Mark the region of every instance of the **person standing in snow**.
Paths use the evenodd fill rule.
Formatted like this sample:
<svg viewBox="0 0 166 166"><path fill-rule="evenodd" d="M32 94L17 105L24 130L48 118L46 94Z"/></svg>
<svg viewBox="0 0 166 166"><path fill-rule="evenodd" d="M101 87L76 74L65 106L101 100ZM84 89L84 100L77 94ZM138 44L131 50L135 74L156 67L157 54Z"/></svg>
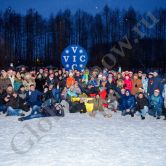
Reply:
<svg viewBox="0 0 166 166"><path fill-rule="evenodd" d="M148 77L147 79L146 74L143 74L142 77L142 82L143 88L145 93L147 94L148 86Z"/></svg>
<svg viewBox="0 0 166 166"><path fill-rule="evenodd" d="M132 95L136 95L136 93L138 93L140 87L141 89L142 85L142 81L138 78L138 74L135 73L132 80L132 86L131 93Z"/></svg>
<svg viewBox="0 0 166 166"><path fill-rule="evenodd" d="M153 71L154 81L154 89L159 89L161 93L163 87L162 86L162 78L159 76L157 71L155 71L154 73Z"/></svg>
<svg viewBox="0 0 166 166"><path fill-rule="evenodd" d="M164 120L166 120L166 84L164 84L163 93L162 91L162 96L164 99L164 112L163 112L165 117Z"/></svg>
<svg viewBox="0 0 166 166"><path fill-rule="evenodd" d="M131 91L132 87L132 82L129 76L130 75L125 75L124 84L124 88L127 90Z"/></svg>
<svg viewBox="0 0 166 166"><path fill-rule="evenodd" d="M149 80L148 78L148 87L147 92L149 97L152 95L155 89L154 88L154 79L153 74L151 71L148 76Z"/></svg>

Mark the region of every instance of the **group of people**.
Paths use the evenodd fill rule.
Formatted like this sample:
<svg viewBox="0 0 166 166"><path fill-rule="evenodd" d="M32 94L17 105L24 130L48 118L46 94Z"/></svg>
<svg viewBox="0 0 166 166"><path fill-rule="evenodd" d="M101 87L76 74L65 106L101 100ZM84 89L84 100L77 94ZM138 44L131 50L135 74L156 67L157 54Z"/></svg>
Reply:
<svg viewBox="0 0 166 166"><path fill-rule="evenodd" d="M24 67L18 70L17 70L12 67L5 70L1 70L0 77L0 113L9 116L19 116L18 120L22 121L36 118L52 116L58 116L63 117L66 111L73 113L77 112L90 114L88 115L94 117L98 111L105 117L111 118L113 112L120 111L122 116L130 115L132 118L136 114L140 115L140 116L143 121L148 114L158 119L160 119L162 115L166 117L166 78L161 78L156 70L146 74L142 71L135 72L129 71L117 71L105 69L101 70L93 69L86 69L82 71L73 70L67 71L64 69L56 69L40 68L37 70L28 70ZM64 109L63 101L68 104L68 110Z"/></svg>

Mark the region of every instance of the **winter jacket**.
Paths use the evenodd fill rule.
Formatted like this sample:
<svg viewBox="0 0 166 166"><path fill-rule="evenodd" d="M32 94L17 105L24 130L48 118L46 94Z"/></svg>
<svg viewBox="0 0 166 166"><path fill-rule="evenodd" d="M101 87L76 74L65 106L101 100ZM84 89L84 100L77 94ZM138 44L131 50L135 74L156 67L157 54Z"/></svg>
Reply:
<svg viewBox="0 0 166 166"><path fill-rule="evenodd" d="M138 93L140 87L141 89L142 85L142 81L139 79L133 79L132 81L132 85L131 94L134 95L137 93Z"/></svg>
<svg viewBox="0 0 166 166"><path fill-rule="evenodd" d="M47 92L43 93L42 97L42 101L45 102L46 100L54 98L52 91L53 90L48 90Z"/></svg>
<svg viewBox="0 0 166 166"><path fill-rule="evenodd" d="M136 104L137 102L136 106L136 110L140 111L140 110L144 108L144 106L148 106L149 105L148 100L145 96L141 99L137 97Z"/></svg>
<svg viewBox="0 0 166 166"><path fill-rule="evenodd" d="M8 85L12 83L11 82L9 78L0 78L0 94L5 90L6 90Z"/></svg>
<svg viewBox="0 0 166 166"><path fill-rule="evenodd" d="M154 77L153 81L154 79L153 87L154 85L154 91L156 89L160 89L158 90L162 91L162 80L159 76L155 77Z"/></svg>
<svg viewBox="0 0 166 166"><path fill-rule="evenodd" d="M162 96L165 100L166 98L166 84L164 84L164 87L162 92Z"/></svg>
<svg viewBox="0 0 166 166"><path fill-rule="evenodd" d="M120 94L120 97L118 101L119 105L118 103L118 107L120 111L124 110L123 105L123 103L125 98L125 94Z"/></svg>
<svg viewBox="0 0 166 166"><path fill-rule="evenodd" d="M107 95L107 93L106 89L103 89L103 90L99 92L100 98L105 100Z"/></svg>
<svg viewBox="0 0 166 166"><path fill-rule="evenodd" d="M115 92L111 94L109 92L107 99L107 100L109 103L113 103L115 101L119 101L117 100L121 97L120 96L117 92L113 91Z"/></svg>
<svg viewBox="0 0 166 166"><path fill-rule="evenodd" d="M81 94L81 89L78 87L74 87L73 92L77 94L77 95Z"/></svg>
<svg viewBox="0 0 166 166"><path fill-rule="evenodd" d="M32 106L36 105L41 106L42 103L41 102L42 93L40 91L36 90L34 91L28 91L27 94L27 101L30 106Z"/></svg>
<svg viewBox="0 0 166 166"><path fill-rule="evenodd" d="M100 98L95 98L93 101L94 106L93 109L93 110L97 111L95 110L103 111L103 105L105 102L105 100Z"/></svg>
<svg viewBox="0 0 166 166"><path fill-rule="evenodd" d="M22 84L22 80L15 79L14 82L14 90L17 91L18 91L20 87Z"/></svg>
<svg viewBox="0 0 166 166"><path fill-rule="evenodd" d="M69 89L67 92L67 95L70 97L77 97L78 95Z"/></svg>
<svg viewBox="0 0 166 166"><path fill-rule="evenodd" d="M61 101L61 90L56 88L55 87L52 91L53 96L56 101L59 102Z"/></svg>
<svg viewBox="0 0 166 166"><path fill-rule="evenodd" d="M66 81L66 85L68 88L74 85L75 81L76 80L72 77L68 77Z"/></svg>
<svg viewBox="0 0 166 166"><path fill-rule="evenodd" d="M130 90L131 92L132 86L132 82L129 78L129 80L125 79L124 82L124 86L126 90Z"/></svg>
<svg viewBox="0 0 166 166"><path fill-rule="evenodd" d="M166 108L166 84L164 84L163 93L162 91L162 96L164 99L164 108Z"/></svg>
<svg viewBox="0 0 166 166"><path fill-rule="evenodd" d="M163 97L161 95L157 96L152 95L150 98L150 106L152 109L156 109L160 108L160 110L163 106Z"/></svg>
<svg viewBox="0 0 166 166"><path fill-rule="evenodd" d="M108 93L110 89L114 89L113 90L117 91L117 88L115 84L113 83L106 82L108 83L106 83L107 93Z"/></svg>
<svg viewBox="0 0 166 166"><path fill-rule="evenodd" d="M19 97L18 96L16 97L13 96L14 91L11 93L6 92L8 91L4 91L2 95L2 100L3 98L4 103L7 107L9 106L15 109L18 109L19 107ZM9 100L10 101L5 101L4 99L7 97Z"/></svg>
<svg viewBox="0 0 166 166"><path fill-rule="evenodd" d="M136 104L135 99L135 97L134 96L130 94L129 96L125 96L127 95L123 96L122 101L122 108L123 110L130 109L135 109Z"/></svg>
<svg viewBox="0 0 166 166"><path fill-rule="evenodd" d="M65 85L66 87L66 82L63 78L62 80L59 80L58 83L60 88L63 89L64 89Z"/></svg>
<svg viewBox="0 0 166 166"><path fill-rule="evenodd" d="M97 80L90 80L88 83L88 85L91 85L95 87L98 87L98 83Z"/></svg>
<svg viewBox="0 0 166 166"><path fill-rule="evenodd" d="M25 92L21 92L19 89L18 93L19 99L19 106L22 110L27 111L29 111L29 105L27 101L26 102L27 98L27 94L25 90Z"/></svg>
<svg viewBox="0 0 166 166"><path fill-rule="evenodd" d="M148 87L148 78L144 79L142 81L143 88L145 92L146 93L147 93Z"/></svg>
<svg viewBox="0 0 166 166"><path fill-rule="evenodd" d="M46 81L46 82L48 86L51 85L55 85L58 81L57 77L55 78L48 78Z"/></svg>
<svg viewBox="0 0 166 166"><path fill-rule="evenodd" d="M43 91L43 87L45 84L46 80L42 77L43 78L38 78L35 80L36 84L36 89L42 92Z"/></svg>
<svg viewBox="0 0 166 166"><path fill-rule="evenodd" d="M82 78L82 82L86 84L88 83L88 81L89 75L87 74L83 74Z"/></svg>

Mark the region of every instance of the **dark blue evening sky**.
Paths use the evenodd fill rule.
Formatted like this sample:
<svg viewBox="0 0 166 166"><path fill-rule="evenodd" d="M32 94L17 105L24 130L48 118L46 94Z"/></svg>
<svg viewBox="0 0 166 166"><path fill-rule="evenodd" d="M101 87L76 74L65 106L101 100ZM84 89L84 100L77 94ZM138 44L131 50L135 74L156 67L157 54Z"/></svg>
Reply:
<svg viewBox="0 0 166 166"><path fill-rule="evenodd" d="M154 10L152 9L163 7L161 8L166 8L166 0L0 0L0 10L4 11L4 10L10 6L10 7L20 13L25 14L27 10L27 9L31 8L35 9L44 16L48 17L51 13L57 14L56 13L61 9L63 10L67 8L72 9L70 10L74 12L79 8L91 13L91 14L95 14L97 12L101 11L104 5L107 4L113 8L127 9L127 8L131 6L135 8L137 10L141 12L150 11Z"/></svg>

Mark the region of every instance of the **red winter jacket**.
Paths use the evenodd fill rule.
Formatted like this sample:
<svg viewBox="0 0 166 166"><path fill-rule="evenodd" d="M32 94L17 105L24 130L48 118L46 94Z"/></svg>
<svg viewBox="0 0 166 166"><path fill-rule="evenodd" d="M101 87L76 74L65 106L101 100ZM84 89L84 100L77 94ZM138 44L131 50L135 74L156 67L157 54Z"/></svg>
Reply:
<svg viewBox="0 0 166 166"><path fill-rule="evenodd" d="M102 100L103 98L105 101L107 94L106 89L105 89L101 91L100 90L99 94Z"/></svg>
<svg viewBox="0 0 166 166"><path fill-rule="evenodd" d="M124 81L124 85L126 90L130 90L131 92L132 87L132 83L131 79L127 79L129 80L125 79Z"/></svg>

